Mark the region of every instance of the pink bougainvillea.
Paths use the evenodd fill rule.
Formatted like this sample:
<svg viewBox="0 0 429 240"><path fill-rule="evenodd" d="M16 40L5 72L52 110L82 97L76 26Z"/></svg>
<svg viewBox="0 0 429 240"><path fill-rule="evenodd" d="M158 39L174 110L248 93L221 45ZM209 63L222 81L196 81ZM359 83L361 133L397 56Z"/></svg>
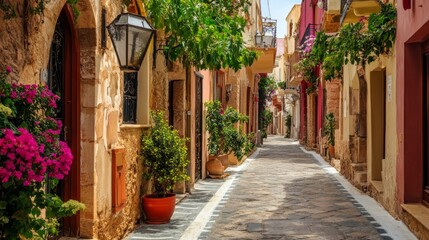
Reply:
<svg viewBox="0 0 429 240"><path fill-rule="evenodd" d="M0 74L1 85L0 86L0 103L6 103L14 109L13 117L8 117L8 123L0 122L0 142L0 182L4 183L9 181L13 181L17 184L28 186L35 182L43 182L47 176L51 178L62 179L69 173L73 157L70 149L65 142L60 141L60 136L62 128L62 122L54 118L59 97L50 90L47 86L18 84L14 83L10 84L6 82L5 78L12 71L12 67L7 67ZM17 126L26 126L26 128L17 128ZM14 106L10 105L12 102Z"/></svg>
<svg viewBox="0 0 429 240"><path fill-rule="evenodd" d="M3 136L0 139L0 181L4 183L12 179L21 183L25 186L29 186L32 182L42 182L45 178L46 172L50 178L63 179L69 172L73 157L69 148L66 143L60 141L51 147L56 153L46 155L46 149L44 144L39 144L31 133L27 130L23 128L18 129L19 134L15 134L11 129L2 129Z"/></svg>
<svg viewBox="0 0 429 240"><path fill-rule="evenodd" d="M300 47L304 50L303 51L305 54L310 53L314 44L314 42L316 38L314 35L309 35L311 36L307 36L305 41L303 45Z"/></svg>

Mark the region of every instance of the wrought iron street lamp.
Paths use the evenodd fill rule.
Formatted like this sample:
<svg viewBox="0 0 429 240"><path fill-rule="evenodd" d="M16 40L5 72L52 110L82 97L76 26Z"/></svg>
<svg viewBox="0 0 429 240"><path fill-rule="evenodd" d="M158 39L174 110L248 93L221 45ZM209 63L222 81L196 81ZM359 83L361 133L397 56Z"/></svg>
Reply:
<svg viewBox="0 0 429 240"><path fill-rule="evenodd" d="M151 40L156 31L143 16L130 13L123 13L116 17L114 21L107 27L118 59L121 70L128 72L138 71L146 53Z"/></svg>

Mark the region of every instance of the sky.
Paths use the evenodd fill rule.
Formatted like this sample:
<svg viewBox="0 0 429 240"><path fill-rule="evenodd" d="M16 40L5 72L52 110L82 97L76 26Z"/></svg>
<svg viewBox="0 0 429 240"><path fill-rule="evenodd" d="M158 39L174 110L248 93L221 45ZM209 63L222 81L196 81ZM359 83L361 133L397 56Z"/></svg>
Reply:
<svg viewBox="0 0 429 240"><path fill-rule="evenodd" d="M295 4L301 4L302 0L261 0L262 16L265 17L270 17L270 13L272 19L277 19L277 38L283 38L286 33L286 24L285 19L287 15ZM268 11L268 4L269 6L270 11Z"/></svg>

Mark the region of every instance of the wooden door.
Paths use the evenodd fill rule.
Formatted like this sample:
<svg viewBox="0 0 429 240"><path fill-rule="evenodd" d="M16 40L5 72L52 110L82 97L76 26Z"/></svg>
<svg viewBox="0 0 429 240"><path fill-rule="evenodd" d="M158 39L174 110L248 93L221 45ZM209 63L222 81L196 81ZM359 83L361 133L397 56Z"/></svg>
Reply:
<svg viewBox="0 0 429 240"><path fill-rule="evenodd" d="M70 173L61 181L57 187L57 192L61 198L65 201L72 199L80 200L79 182L79 145L80 137L79 120L80 116L79 111L79 73L79 68L78 51L76 33L74 29L73 16L67 4L63 9L58 19L52 41L51 45L48 69L48 79L47 84L52 91L60 96L60 100L57 103L58 109L55 117L63 122L63 129L61 135L61 140L66 142L71 149L74 157ZM79 236L79 214L75 216L61 220L61 229L62 235L69 236Z"/></svg>
<svg viewBox="0 0 429 240"><path fill-rule="evenodd" d="M423 203L429 207L429 81L429 51L423 55L423 66L424 82L423 87L424 103L423 105L424 107L423 111L424 115L424 124L423 128L425 137L424 138L424 160L423 167L424 165L423 194Z"/></svg>

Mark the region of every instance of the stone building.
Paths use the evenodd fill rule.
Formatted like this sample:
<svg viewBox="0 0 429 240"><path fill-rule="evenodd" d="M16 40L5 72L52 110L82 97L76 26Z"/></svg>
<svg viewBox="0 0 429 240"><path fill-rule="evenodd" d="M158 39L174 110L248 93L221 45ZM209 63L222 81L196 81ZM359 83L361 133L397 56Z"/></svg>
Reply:
<svg viewBox="0 0 429 240"><path fill-rule="evenodd" d="M338 119L339 129L336 135L336 156L340 161L341 173L353 183L357 188L366 191L385 207L392 215L397 216L395 209L396 196L396 156L397 152L396 143L396 100L395 84L396 80L395 51L393 50L392 54L380 56L378 60L362 67L350 64L345 65L343 69L344 74L339 84L340 88L339 113ZM340 26L359 21L360 15L356 16L357 11L363 16L368 16L372 13L380 12L380 7L378 3L368 1L363 5L362 1L358 2L350 1L349 10L338 12L343 20Z"/></svg>
<svg viewBox="0 0 429 240"><path fill-rule="evenodd" d="M285 57L286 79L290 87L295 89L287 101L290 101L292 120L291 133L291 137L294 138L299 139L301 135L301 122L306 120L301 118L301 117L304 112L304 108L301 107L300 92L299 86L301 85L302 77L297 72L293 66L298 63L299 59L299 25L301 10L301 5L297 4L292 7L292 8L286 17L287 29L287 33L285 41Z"/></svg>
<svg viewBox="0 0 429 240"><path fill-rule="evenodd" d="M325 145L322 132L324 116L330 112L334 113L337 126L335 137L335 155L331 163L335 165L345 177L359 189L365 191L379 202L394 216L398 216L397 206L398 166L396 160L397 152L396 113L397 109L396 92L396 52L394 48L392 54L379 56L381 57L363 68L349 63L343 66L343 78L325 82L322 70L319 74L320 79L317 97L300 95L307 98L307 107L301 110L301 116L306 120L307 134L300 137L307 137L306 142L308 147L316 146L320 154L325 155ZM329 34L335 34L345 25L359 21L363 15L367 17L372 13L376 13L380 11L379 3L372 1L356 1L352 0L344 1L330 0L321 2L323 20L320 24L322 30ZM320 16L317 10L313 16L317 20ZM313 135L315 127L316 125L317 134L316 141ZM301 21L303 21L302 14L309 9L301 11ZM306 88L302 85L301 91Z"/></svg>
<svg viewBox="0 0 429 240"><path fill-rule="evenodd" d="M202 127L202 117L194 118L197 106L201 108L202 100L197 98L197 86L201 81L200 75L192 69L186 69L175 63L167 65L161 53L157 51L157 58L154 62L154 43L158 48L160 43L151 42L138 73L127 73L120 70L113 46L105 30L107 24L111 23L121 12L127 11L137 14L144 14L144 8L140 1L131 1L130 6L124 6L122 1L79 0L75 7L80 15L75 20L72 7L63 0L47 2L42 15L32 15L23 11L27 6L23 3L16 3L18 17L10 19L4 19L4 13L0 10L0 54L3 58L2 65L13 66L12 80L22 83L46 84L55 92L61 95L62 105L60 118L64 121L63 137L71 147L74 157L71 173L62 184L62 199L77 199L86 205L86 209L74 217L65 219L61 227L63 235L99 239L118 239L133 229L142 215L140 211L140 197L150 189L142 180L143 167L139 155L142 134L151 127L149 110L162 110L166 112L171 124L184 136L190 137L190 157L192 161L188 171L191 178L187 188L191 188L196 179L203 177L202 152L197 147L204 143L196 144L196 137L203 132L194 130ZM196 163L200 151L200 161Z"/></svg>
<svg viewBox="0 0 429 240"><path fill-rule="evenodd" d="M386 89L392 88L394 94L392 99L397 105L396 111L393 116L397 119L392 131L395 137L394 143L397 152L393 157L396 162L393 171L397 174L388 180L396 182L395 203L395 208L406 225L421 239L429 239L429 214L428 205L429 201L428 136L428 82L428 60L429 46L428 42L429 32L429 17L427 13L429 9L426 1L420 0L399 0L397 4L397 14L396 63L396 80Z"/></svg>

